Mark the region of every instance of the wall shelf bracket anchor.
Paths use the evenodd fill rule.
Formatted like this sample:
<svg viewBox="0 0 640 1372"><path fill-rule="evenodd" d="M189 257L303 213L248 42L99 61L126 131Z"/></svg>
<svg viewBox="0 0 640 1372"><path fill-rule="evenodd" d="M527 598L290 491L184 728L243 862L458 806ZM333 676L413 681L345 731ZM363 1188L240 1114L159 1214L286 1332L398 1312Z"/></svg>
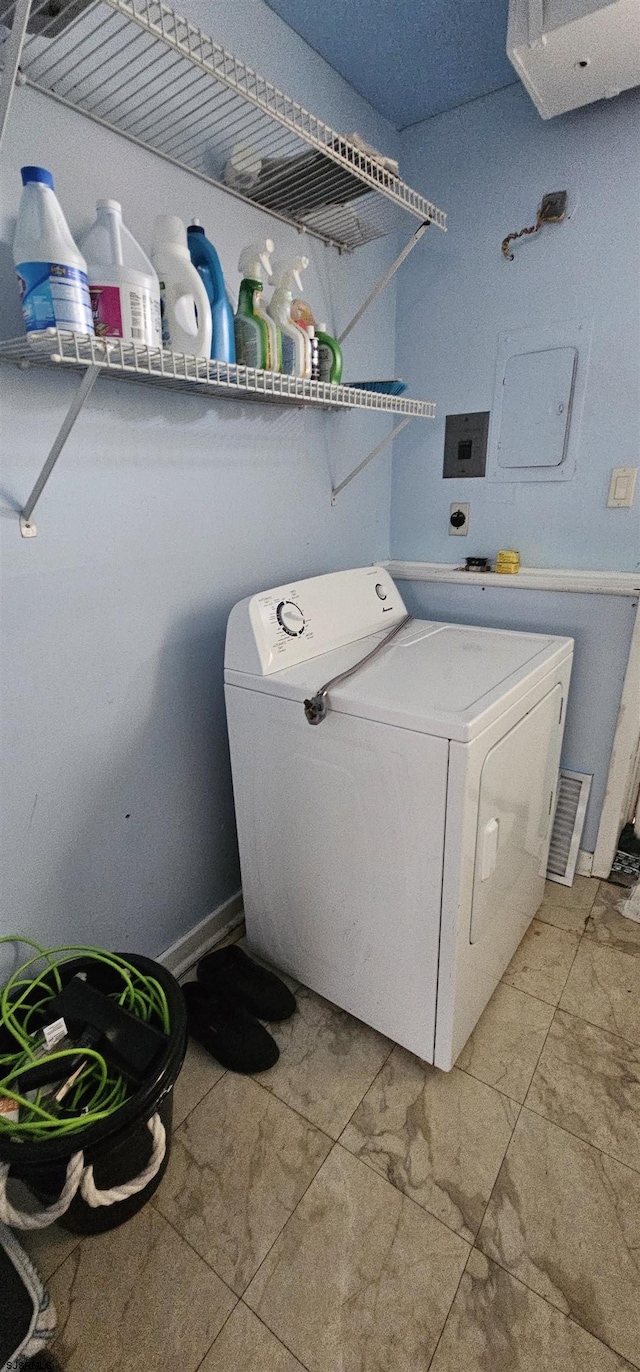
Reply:
<svg viewBox="0 0 640 1372"><path fill-rule="evenodd" d="M369 464L411 421L412 416L405 416L401 422L393 428L369 454L336 486L332 487L331 496L331 505L336 506L338 496L354 478L362 472Z"/></svg>
<svg viewBox="0 0 640 1372"><path fill-rule="evenodd" d="M101 369L99 365L88 366L76 391L74 397L33 488L20 515L20 534L27 539L37 536L37 529L30 517L46 485L64 446L83 407L97 379Z"/></svg>

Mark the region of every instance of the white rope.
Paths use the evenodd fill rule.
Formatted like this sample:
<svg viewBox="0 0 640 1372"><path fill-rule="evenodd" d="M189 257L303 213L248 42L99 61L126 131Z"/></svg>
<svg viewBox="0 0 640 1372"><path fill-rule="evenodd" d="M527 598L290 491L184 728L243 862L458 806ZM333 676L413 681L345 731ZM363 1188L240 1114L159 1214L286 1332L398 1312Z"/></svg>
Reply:
<svg viewBox="0 0 640 1372"><path fill-rule="evenodd" d="M166 1131L158 1113L146 1122L153 1138L153 1151L147 1167L135 1178L120 1186L101 1191L97 1189L94 1182L92 1164L84 1169L80 1186L80 1191L83 1198L90 1207L107 1206L125 1200L141 1191L156 1175L164 1159L166 1151Z"/></svg>
<svg viewBox="0 0 640 1372"><path fill-rule="evenodd" d="M66 1180L58 1200L45 1210L31 1214L16 1210L9 1201L7 1196L8 1164L0 1164L0 1220L8 1226L22 1230L37 1230L52 1224L66 1212L78 1189L82 1176L84 1164L83 1152L78 1152L71 1157L67 1165Z"/></svg>
<svg viewBox="0 0 640 1372"><path fill-rule="evenodd" d="M78 1190L87 1204L92 1208L114 1204L140 1192L155 1177L161 1166L166 1153L166 1131L158 1113L146 1122L153 1138L153 1151L147 1167L136 1177L120 1186L101 1191L95 1187L92 1164L85 1167L83 1152L78 1152L71 1157L67 1166L65 1184L57 1201L44 1210L31 1214L16 1210L8 1200L7 1187L9 1164L0 1164L0 1221L13 1228L24 1230L40 1229L52 1224L66 1212Z"/></svg>

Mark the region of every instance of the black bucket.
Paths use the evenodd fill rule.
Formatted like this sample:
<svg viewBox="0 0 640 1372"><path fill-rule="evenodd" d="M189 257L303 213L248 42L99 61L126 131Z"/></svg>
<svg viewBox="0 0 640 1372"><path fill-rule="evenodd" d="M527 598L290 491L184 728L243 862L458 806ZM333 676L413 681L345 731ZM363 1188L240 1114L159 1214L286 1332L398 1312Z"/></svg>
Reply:
<svg viewBox="0 0 640 1372"><path fill-rule="evenodd" d="M153 1151L153 1139L147 1123L157 1112L166 1131L166 1152L159 1170L142 1190L124 1200L94 1208L88 1205L78 1191L66 1213L58 1222L73 1233L96 1234L117 1227L141 1209L155 1192L166 1170L170 1157L173 1107L173 1087L183 1063L187 1042L187 1024L184 998L178 982L162 965L140 955L120 954L144 975L156 978L167 996L170 1028L167 1044L159 1056L149 1077L113 1115L71 1135L48 1140L16 1141L0 1137L0 1161L10 1164L10 1175L24 1182L44 1206L49 1206L58 1198L64 1185L67 1165L71 1156L82 1149L86 1164L93 1164L95 1185L100 1191L123 1185L139 1175L149 1162ZM88 958L79 957L57 965L64 986L79 971L90 971L91 984L105 993L122 988L121 977L109 967Z"/></svg>

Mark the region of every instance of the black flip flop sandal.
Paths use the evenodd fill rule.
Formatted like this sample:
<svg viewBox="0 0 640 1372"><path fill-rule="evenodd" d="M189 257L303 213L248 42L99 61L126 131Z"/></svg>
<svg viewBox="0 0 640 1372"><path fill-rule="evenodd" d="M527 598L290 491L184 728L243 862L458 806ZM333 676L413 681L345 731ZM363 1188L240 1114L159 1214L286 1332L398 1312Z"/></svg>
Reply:
<svg viewBox="0 0 640 1372"><path fill-rule="evenodd" d="M278 1046L266 1029L240 1005L218 990L210 990L199 982L189 982L182 987L186 1002L189 1030L192 1036L224 1067L235 1072L249 1074L267 1070L275 1064L279 1056Z"/></svg>
<svg viewBox="0 0 640 1372"><path fill-rule="evenodd" d="M292 1016L297 1007L294 995L274 973L251 960L243 950L234 944L208 954L200 962L197 969L198 981L209 990L220 990L258 1019L275 1022L285 1020Z"/></svg>

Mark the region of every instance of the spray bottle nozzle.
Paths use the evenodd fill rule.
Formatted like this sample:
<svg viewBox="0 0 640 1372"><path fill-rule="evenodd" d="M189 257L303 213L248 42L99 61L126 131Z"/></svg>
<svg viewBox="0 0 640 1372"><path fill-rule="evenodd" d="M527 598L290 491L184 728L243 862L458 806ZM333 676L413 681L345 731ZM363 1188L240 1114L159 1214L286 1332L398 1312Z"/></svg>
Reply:
<svg viewBox="0 0 640 1372"><path fill-rule="evenodd" d="M292 293L294 286L302 292L302 282L300 273L308 267L309 259L304 255L288 261L278 261L274 263L269 282L274 286L276 291L281 290Z"/></svg>
<svg viewBox="0 0 640 1372"><path fill-rule="evenodd" d="M275 246L273 241L269 238L249 245L242 250L237 268L243 277L264 282L265 277L270 278L272 270L271 261L271 255L274 251Z"/></svg>

